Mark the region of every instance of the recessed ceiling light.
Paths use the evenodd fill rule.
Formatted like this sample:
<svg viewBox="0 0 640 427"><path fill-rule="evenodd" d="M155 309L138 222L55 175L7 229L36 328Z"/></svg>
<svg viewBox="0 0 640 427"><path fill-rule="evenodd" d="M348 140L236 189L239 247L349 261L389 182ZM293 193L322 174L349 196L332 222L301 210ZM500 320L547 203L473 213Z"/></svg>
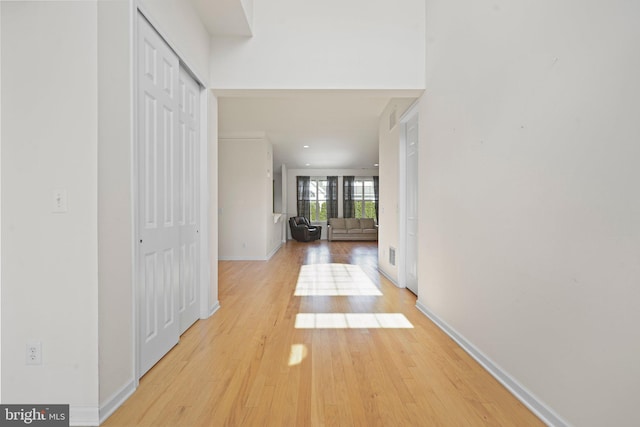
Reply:
<svg viewBox="0 0 640 427"><path fill-rule="evenodd" d="M303 148L307 149L307 148L311 147L308 145L304 145Z"/></svg>
<svg viewBox="0 0 640 427"><path fill-rule="evenodd" d="M310 163L306 163L305 166L310 166L311 164Z"/></svg>
<svg viewBox="0 0 640 427"><path fill-rule="evenodd" d="M378 167L379 165L380 164L376 163L375 162L374 167Z"/></svg>

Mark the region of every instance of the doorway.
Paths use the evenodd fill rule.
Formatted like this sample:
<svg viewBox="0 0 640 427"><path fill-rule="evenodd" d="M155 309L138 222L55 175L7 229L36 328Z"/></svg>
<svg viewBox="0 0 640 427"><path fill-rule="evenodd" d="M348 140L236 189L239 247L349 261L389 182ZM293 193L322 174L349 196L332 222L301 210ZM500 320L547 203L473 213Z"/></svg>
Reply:
<svg viewBox="0 0 640 427"><path fill-rule="evenodd" d="M417 107L413 105L401 119L400 168L400 205L401 209L400 218L401 249L402 253L399 275L400 284L411 290L414 294L418 295L418 188L419 184L418 175L418 140L419 136L418 129L418 116Z"/></svg>

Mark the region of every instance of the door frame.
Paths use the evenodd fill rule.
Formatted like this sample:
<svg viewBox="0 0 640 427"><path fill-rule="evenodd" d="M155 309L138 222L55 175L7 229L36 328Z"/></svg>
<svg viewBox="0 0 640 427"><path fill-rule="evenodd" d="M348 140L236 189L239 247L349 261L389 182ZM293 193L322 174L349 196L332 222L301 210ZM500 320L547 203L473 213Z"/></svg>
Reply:
<svg viewBox="0 0 640 427"><path fill-rule="evenodd" d="M415 117L419 119L419 100L416 100L402 115L399 120L400 128L399 155L399 193L398 204L399 210L398 214L399 230L398 266L398 286L409 289L407 285L406 263L407 243L406 235L407 231L407 221L406 217L407 205L407 199L406 194L407 190L406 161L406 147L407 141L406 130L408 121Z"/></svg>
<svg viewBox="0 0 640 427"><path fill-rule="evenodd" d="M205 319L211 315L209 304L211 298L209 285L210 281L210 264L209 255L210 251L209 236L210 223L209 212L209 194L208 129L208 112L209 100L206 80L197 74L194 69L166 35L151 14L137 1L133 1L131 9L131 29L130 48L131 56L130 60L131 68L131 109L132 115L131 138L131 183L133 240L132 297L133 359L135 387L137 387L141 376L139 359L140 353L139 318L139 271L141 260L138 241L140 237L139 223L138 166L138 139L139 131L138 96L139 87L138 82L138 21L140 17L146 19L159 35L175 53L178 57L180 66L191 75L199 86L199 109L200 121L199 144L200 165L199 178L199 199L200 229L199 237L200 251L199 292L199 307L200 319Z"/></svg>

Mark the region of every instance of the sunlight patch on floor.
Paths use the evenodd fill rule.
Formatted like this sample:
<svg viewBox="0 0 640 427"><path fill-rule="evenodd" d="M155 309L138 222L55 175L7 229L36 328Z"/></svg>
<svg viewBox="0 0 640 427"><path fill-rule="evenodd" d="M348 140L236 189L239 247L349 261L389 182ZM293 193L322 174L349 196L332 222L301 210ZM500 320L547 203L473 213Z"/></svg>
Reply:
<svg viewBox="0 0 640 427"><path fill-rule="evenodd" d="M348 264L337 264L320 264L302 265L295 290L295 296L383 296L378 288L364 272L360 266Z"/></svg>
<svg viewBox="0 0 640 427"><path fill-rule="evenodd" d="M308 351L306 345L302 344L292 344L289 359L288 366L293 366L298 365L307 357Z"/></svg>
<svg viewBox="0 0 640 427"><path fill-rule="evenodd" d="M414 328L411 323L402 313L300 313L296 314L295 329L381 329L401 329Z"/></svg>

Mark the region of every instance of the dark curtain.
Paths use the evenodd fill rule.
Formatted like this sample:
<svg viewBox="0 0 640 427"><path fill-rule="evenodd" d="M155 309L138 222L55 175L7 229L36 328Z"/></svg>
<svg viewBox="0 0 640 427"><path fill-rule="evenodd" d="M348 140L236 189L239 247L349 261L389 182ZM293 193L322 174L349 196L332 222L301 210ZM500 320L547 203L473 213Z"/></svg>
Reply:
<svg viewBox="0 0 640 427"><path fill-rule="evenodd" d="M338 176L327 176L327 219L334 218L338 217Z"/></svg>
<svg viewBox="0 0 640 427"><path fill-rule="evenodd" d="M307 220L310 216L310 205L309 196L310 176L297 176L297 216L305 217Z"/></svg>
<svg viewBox="0 0 640 427"><path fill-rule="evenodd" d="M376 223L378 223L378 219L379 217L378 213L379 199L379 177L377 176L373 176L374 196L374 202L376 219Z"/></svg>
<svg viewBox="0 0 640 427"><path fill-rule="evenodd" d="M343 192L344 196L343 205L343 218L353 218L355 215L354 192L355 176L343 176Z"/></svg>

